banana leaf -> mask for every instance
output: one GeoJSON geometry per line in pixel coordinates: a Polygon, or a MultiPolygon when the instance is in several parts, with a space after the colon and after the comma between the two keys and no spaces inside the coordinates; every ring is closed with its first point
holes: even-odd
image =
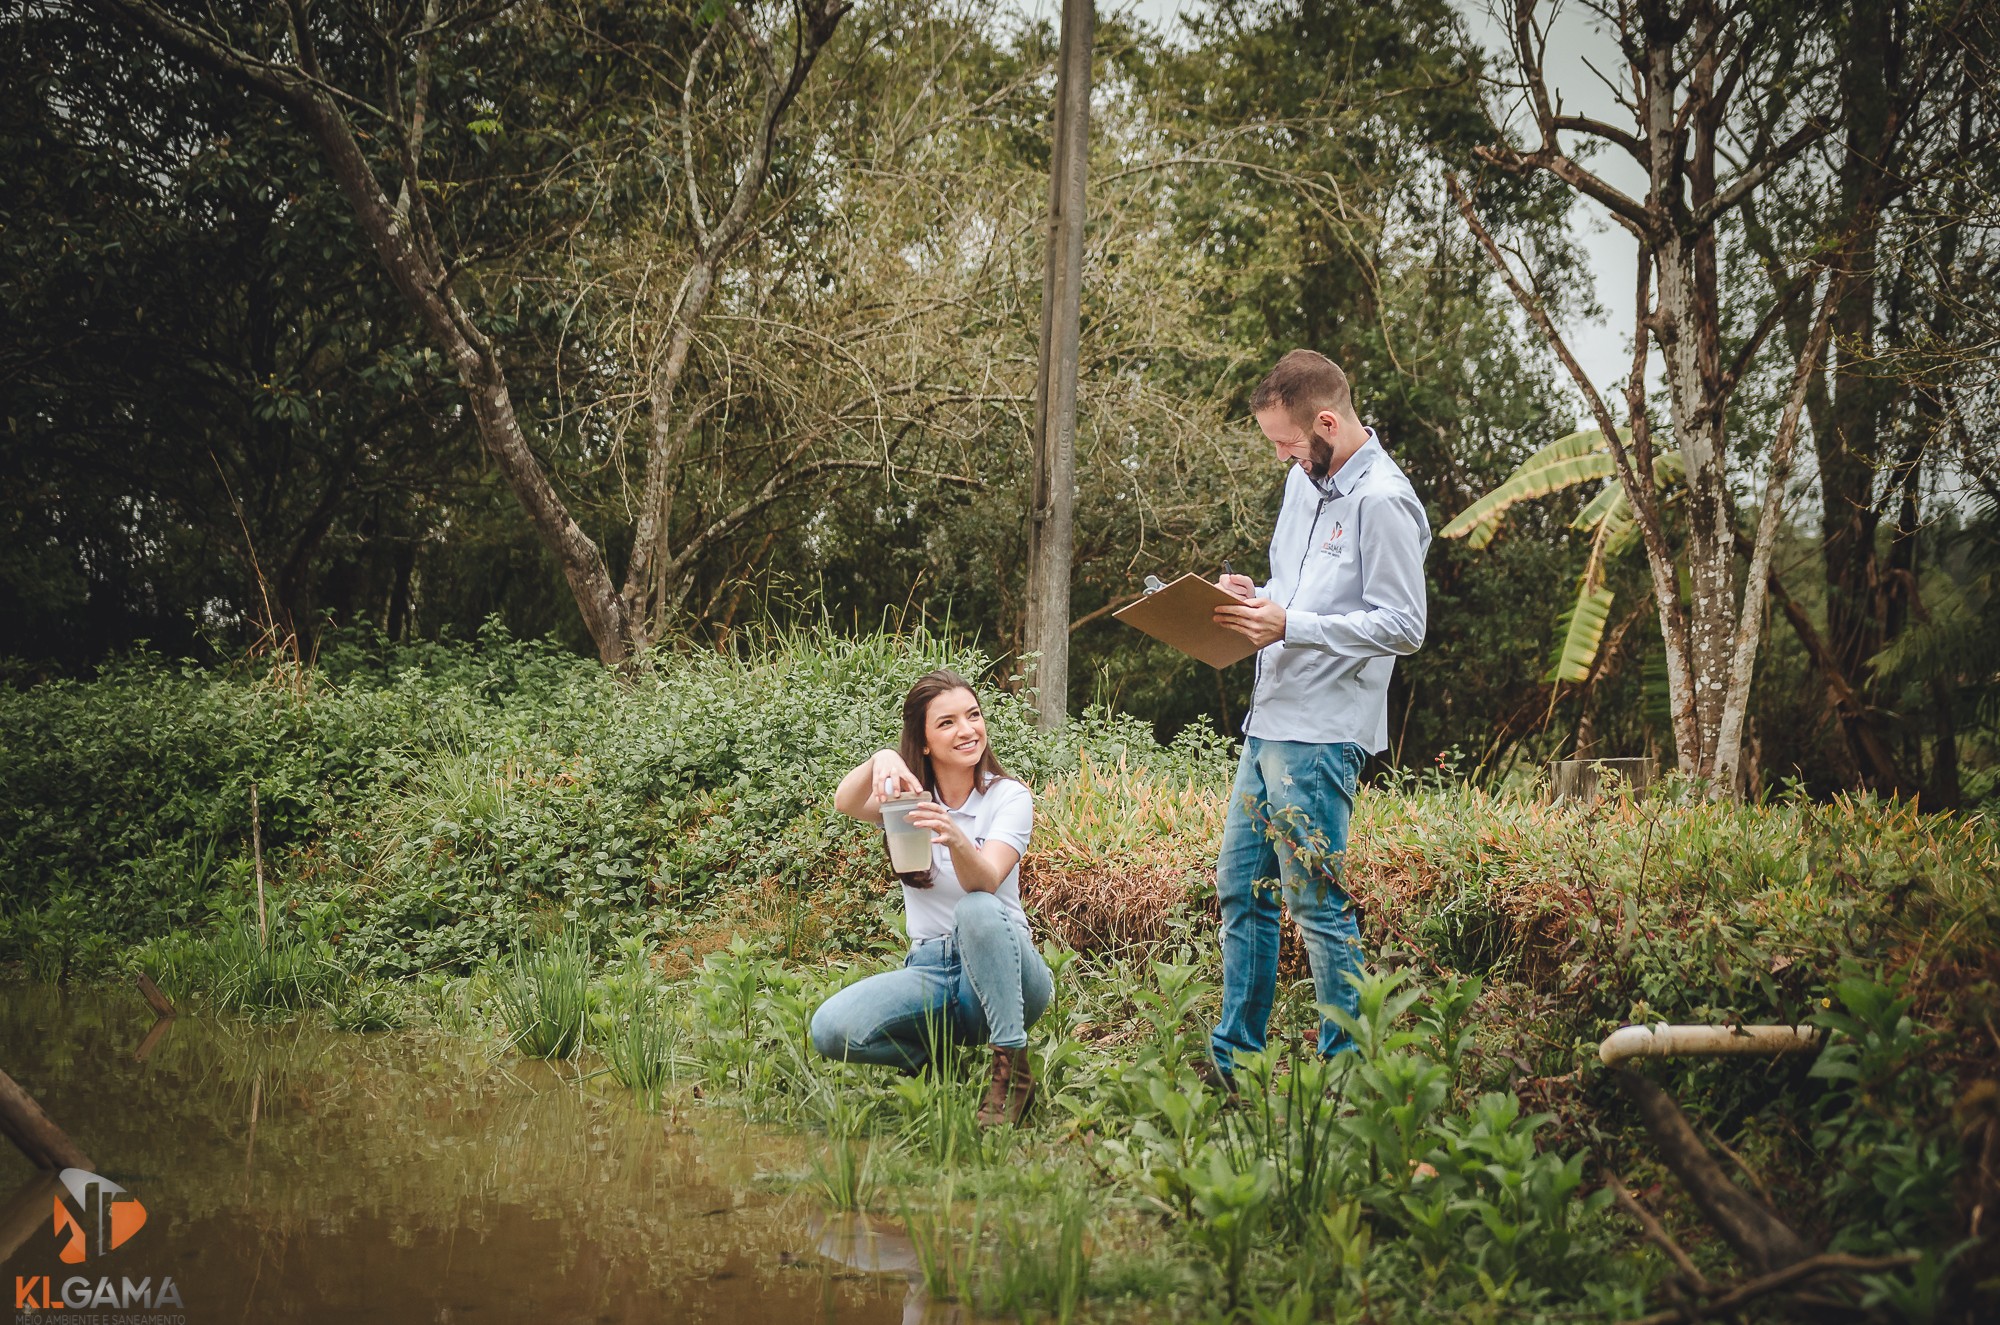
{"type": "Polygon", "coordinates": [[[1499,485],[1454,518],[1440,532],[1442,537],[1467,537],[1469,547],[1482,548],[1491,541],[1505,512],[1515,504],[1583,483],[1613,476],[1614,466],[1600,431],[1586,430],[1563,437],[1534,453],[1499,485]]]}
{"type": "MultiPolygon", "coordinates": [[[[1599,530],[1599,540],[1593,555],[1599,561],[1621,555],[1637,541],[1639,531],[1635,515],[1620,481],[1614,476],[1572,522],[1571,528],[1584,531],[1599,530]]],[[[1653,469],[1656,486],[1666,487],[1684,477],[1686,464],[1677,450],[1655,455],[1653,469]]]]}
{"type": "Polygon", "coordinates": [[[1571,683],[1580,683],[1588,679],[1606,629],[1614,595],[1608,588],[1585,585],[1579,592],[1577,599],[1560,624],[1560,643],[1553,665],[1543,680],[1571,683]]]}

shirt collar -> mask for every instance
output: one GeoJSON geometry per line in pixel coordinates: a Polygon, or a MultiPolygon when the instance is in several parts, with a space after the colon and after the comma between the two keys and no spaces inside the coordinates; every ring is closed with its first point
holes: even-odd
{"type": "Polygon", "coordinates": [[[952,814],[971,815],[977,811],[994,779],[989,776],[976,776],[974,788],[963,804],[956,808],[945,805],[947,812],[952,814]]]}
{"type": "Polygon", "coordinates": [[[1368,439],[1320,486],[1323,492],[1330,486],[1342,496],[1351,495],[1352,491],[1367,474],[1375,461],[1385,454],[1375,430],[1371,428],[1364,428],[1368,439]]]}

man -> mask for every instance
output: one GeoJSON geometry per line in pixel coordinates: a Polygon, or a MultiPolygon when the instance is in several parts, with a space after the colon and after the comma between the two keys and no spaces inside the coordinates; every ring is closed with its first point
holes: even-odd
{"type": "MultiPolygon", "coordinates": [[[[1356,908],[1339,884],[1339,868],[1362,764],[1388,745],[1387,689],[1395,659],[1419,648],[1427,626],[1423,559],[1432,534],[1423,508],[1406,477],[1354,411],[1348,380],[1337,364],[1303,348],[1286,354],[1251,397],[1252,412],[1279,459],[1292,463],[1270,549],[1270,581],[1259,587],[1244,576],[1225,573],[1218,585],[1244,601],[1215,609],[1215,620],[1260,645],[1246,740],[1231,796],[1217,871],[1223,957],[1223,1006],[1205,1075],[1233,1090],[1233,1055],[1263,1050],[1275,990],[1281,894],[1303,938],[1319,1003],[1355,1013],[1359,995],[1347,976],[1363,969],[1356,908]]],[[[1323,1018],[1317,1046],[1324,1057],[1352,1047],[1344,1029],[1323,1018]]]]}

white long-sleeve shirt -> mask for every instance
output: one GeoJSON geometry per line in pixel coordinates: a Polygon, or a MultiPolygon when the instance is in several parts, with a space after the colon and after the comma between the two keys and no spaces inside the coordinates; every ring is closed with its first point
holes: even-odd
{"type": "Polygon", "coordinates": [[[1422,564],[1432,536],[1427,517],[1408,480],[1369,429],[1367,441],[1321,484],[1299,464],[1289,473],[1270,551],[1271,578],[1258,592],[1286,607],[1285,638],[1259,651],[1252,708],[1243,726],[1246,734],[1262,739],[1322,743],[1353,742],[1372,754],[1388,748],[1387,688],[1396,657],[1414,653],[1425,637],[1428,604],[1422,564]]]}

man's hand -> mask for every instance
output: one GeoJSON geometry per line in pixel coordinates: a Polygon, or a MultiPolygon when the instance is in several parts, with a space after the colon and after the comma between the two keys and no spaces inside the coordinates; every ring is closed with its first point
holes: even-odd
{"type": "Polygon", "coordinates": [[[1255,596],[1255,584],[1250,577],[1233,573],[1220,576],[1216,585],[1226,592],[1247,600],[1255,596]]]}
{"type": "Polygon", "coordinates": [[[1250,598],[1240,605],[1225,605],[1214,608],[1213,619],[1215,623],[1245,636],[1260,648],[1284,638],[1286,627],[1286,609],[1272,599],[1250,598]]]}

